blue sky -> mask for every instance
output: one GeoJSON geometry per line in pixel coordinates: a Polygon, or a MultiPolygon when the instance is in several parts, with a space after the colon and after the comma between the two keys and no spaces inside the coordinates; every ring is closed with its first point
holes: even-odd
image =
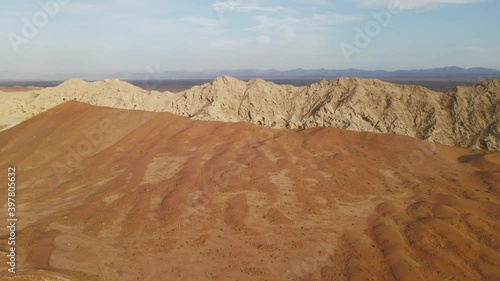
{"type": "Polygon", "coordinates": [[[159,66],[161,70],[189,70],[254,68],[265,69],[324,68],[342,69],[349,68],[394,70],[448,66],[500,68],[500,0],[341,0],[336,1],[318,0],[270,0],[266,1],[252,0],[181,1],[139,0],[69,0],[3,1],[0,13],[0,72],[37,73],[68,73],[145,72],[146,67],[159,66]],[[357,44],[355,39],[362,32],[370,43],[357,44]],[[390,15],[390,20],[377,21],[373,14],[390,15]],[[33,24],[35,31],[24,32],[28,24],[33,24]],[[398,9],[388,10],[390,1],[399,1],[392,3],[398,9]],[[53,9],[44,9],[42,3],[52,4],[53,9]],[[50,16],[47,11],[54,11],[50,16]]]}

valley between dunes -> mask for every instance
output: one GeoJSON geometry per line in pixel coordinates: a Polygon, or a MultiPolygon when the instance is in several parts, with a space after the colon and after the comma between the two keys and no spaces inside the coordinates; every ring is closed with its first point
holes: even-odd
{"type": "MultiPolygon", "coordinates": [[[[17,275],[7,274],[7,246],[2,242],[0,257],[0,279],[7,280],[389,280],[500,280],[500,152],[446,146],[399,135],[348,131],[331,127],[311,128],[299,131],[267,128],[248,123],[228,123],[195,120],[166,113],[100,107],[69,100],[0,133],[0,182],[5,184],[7,167],[17,166],[17,275]]],[[[7,229],[2,226],[0,233],[3,242],[8,237],[7,229]]],[[[5,222],[7,213],[2,210],[0,220],[5,222]]],[[[491,114],[494,125],[499,110],[491,114]]],[[[6,200],[2,200],[1,208],[6,211],[6,200]]]]}

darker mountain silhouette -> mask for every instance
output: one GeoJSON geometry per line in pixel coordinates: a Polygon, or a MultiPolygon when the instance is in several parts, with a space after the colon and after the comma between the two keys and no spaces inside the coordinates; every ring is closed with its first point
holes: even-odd
{"type": "Polygon", "coordinates": [[[182,70],[164,71],[158,70],[152,66],[153,72],[143,72],[127,73],[123,72],[111,73],[96,73],[92,74],[75,72],[71,73],[43,74],[45,75],[29,74],[0,73],[0,81],[32,81],[65,80],[73,77],[77,77],[88,80],[97,80],[109,78],[114,78],[128,80],[158,80],[181,79],[214,79],[220,76],[227,75],[241,79],[264,78],[262,79],[297,78],[331,78],[345,77],[406,79],[437,79],[441,80],[445,79],[465,79],[477,81],[484,80],[490,78],[500,78],[500,70],[494,69],[477,67],[469,68],[453,67],[445,67],[426,69],[398,70],[393,71],[381,70],[364,70],[351,68],[341,70],[320,68],[322,69],[306,69],[300,68],[289,70],[275,70],[271,69],[267,70],[253,69],[217,70],[189,71],[182,70]]]}

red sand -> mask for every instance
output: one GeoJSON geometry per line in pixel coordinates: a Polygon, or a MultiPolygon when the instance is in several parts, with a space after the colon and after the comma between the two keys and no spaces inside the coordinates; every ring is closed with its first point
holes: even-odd
{"type": "MultiPolygon", "coordinates": [[[[318,128],[296,132],[263,128],[248,124],[195,121],[169,114],[100,108],[70,101],[0,134],[0,183],[6,183],[7,166],[17,166],[18,229],[17,234],[18,273],[14,276],[7,273],[5,242],[1,247],[0,277],[4,280],[123,280],[500,280],[500,206],[499,202],[500,154],[431,144],[402,136],[352,132],[329,128],[318,128]]],[[[6,211],[0,211],[0,221],[6,222],[6,211]]],[[[7,237],[6,229],[2,226],[0,236],[7,237]]],[[[2,210],[7,208],[3,199],[2,210]]]]}

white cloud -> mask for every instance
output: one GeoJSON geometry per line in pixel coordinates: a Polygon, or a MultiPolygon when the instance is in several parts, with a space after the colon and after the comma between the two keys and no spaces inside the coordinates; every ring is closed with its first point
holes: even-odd
{"type": "Polygon", "coordinates": [[[301,2],[305,4],[319,6],[323,6],[333,4],[328,0],[301,0],[298,2],[301,2]]]}
{"type": "Polygon", "coordinates": [[[273,34],[277,37],[288,41],[294,38],[298,32],[303,31],[311,34],[316,32],[319,28],[329,27],[353,21],[362,19],[362,17],[351,15],[342,15],[329,13],[327,14],[314,14],[308,17],[300,18],[288,17],[280,19],[272,18],[265,16],[254,16],[253,18],[258,24],[247,29],[247,30],[264,34],[273,34]]]}
{"type": "Polygon", "coordinates": [[[355,0],[358,6],[362,8],[384,8],[393,5],[402,9],[411,9],[426,8],[430,8],[442,5],[451,4],[465,4],[476,3],[484,0],[417,0],[419,1],[413,0],[355,0]]]}
{"type": "Polygon", "coordinates": [[[119,6],[119,11],[123,12],[125,10],[129,11],[141,7],[147,6],[148,1],[126,0],[108,0],[106,1],[91,1],[81,2],[71,1],[65,6],[64,11],[79,14],[92,14],[106,12],[116,12],[119,6]]]}
{"type": "Polygon", "coordinates": [[[289,17],[279,18],[263,15],[254,16],[250,18],[255,22],[254,26],[244,29],[247,31],[252,32],[255,36],[242,39],[225,39],[213,41],[211,45],[217,49],[224,49],[229,50],[246,48],[250,47],[255,48],[266,46],[287,46],[292,42],[302,42],[307,37],[309,41],[320,41],[326,38],[323,34],[332,28],[333,26],[362,19],[362,17],[353,15],[342,15],[330,13],[324,14],[314,14],[304,18],[289,17]]]}
{"type": "Polygon", "coordinates": [[[239,0],[230,0],[226,1],[216,0],[211,6],[217,13],[221,17],[228,12],[265,12],[272,13],[282,11],[286,9],[279,6],[263,6],[256,2],[252,1],[246,1],[246,2],[239,0]]]}

